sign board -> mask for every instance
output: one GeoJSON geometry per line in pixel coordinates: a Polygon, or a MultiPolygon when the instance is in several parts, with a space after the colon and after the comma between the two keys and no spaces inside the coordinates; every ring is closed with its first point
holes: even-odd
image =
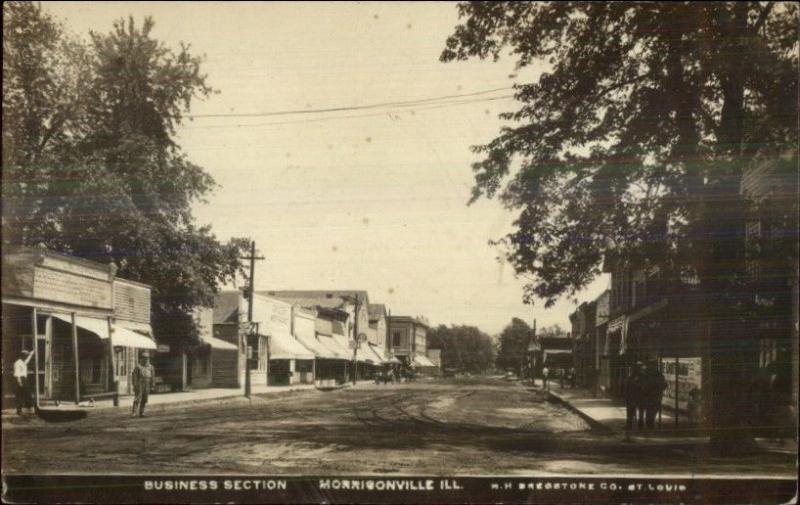
{"type": "Polygon", "coordinates": [[[696,389],[696,395],[700,393],[702,385],[701,364],[701,357],[679,358],[668,358],[664,357],[662,363],[663,373],[667,382],[667,386],[662,400],[662,404],[667,407],[674,409],[676,402],[676,393],[677,397],[678,409],[682,411],[688,411],[688,405],[691,392],[696,389]]]}
{"type": "Polygon", "coordinates": [[[101,279],[43,267],[35,267],[33,283],[33,296],[40,299],[77,305],[109,309],[112,308],[111,290],[111,284],[107,279],[101,279]]]}

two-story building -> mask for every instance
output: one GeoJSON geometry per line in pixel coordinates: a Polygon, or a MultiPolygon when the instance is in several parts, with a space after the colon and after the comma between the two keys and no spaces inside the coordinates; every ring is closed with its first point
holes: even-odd
{"type": "Polygon", "coordinates": [[[744,172],[741,182],[741,193],[750,204],[743,225],[746,243],[745,262],[749,300],[756,309],[750,331],[757,340],[756,370],[758,374],[769,378],[765,381],[772,385],[769,395],[773,404],[763,413],[768,419],[759,420],[761,424],[793,425],[796,431],[798,396],[798,361],[800,354],[798,347],[798,307],[800,303],[798,296],[798,204],[797,152],[788,152],[777,155],[764,154],[754,160],[744,172]]]}
{"type": "Polygon", "coordinates": [[[369,296],[365,290],[270,290],[263,293],[303,307],[317,310],[320,325],[326,326],[319,334],[328,339],[340,360],[347,360],[349,363],[341,363],[347,378],[351,378],[354,372],[358,378],[370,378],[375,372],[376,368],[384,362],[383,351],[374,347],[378,344],[377,335],[369,326],[369,296]]]}
{"type": "Polygon", "coordinates": [[[117,277],[117,267],[112,264],[107,265],[42,249],[21,249],[4,250],[2,258],[2,324],[3,406],[13,403],[12,371],[14,362],[23,350],[32,351],[34,356],[28,367],[36,401],[42,406],[58,402],[75,402],[127,394],[131,392],[129,376],[141,350],[153,351],[157,348],[150,325],[150,286],[117,277]]]}
{"type": "Polygon", "coordinates": [[[217,294],[215,298],[214,315],[214,338],[236,345],[239,350],[239,358],[237,362],[238,386],[244,385],[246,371],[249,365],[251,385],[286,385],[296,383],[302,380],[310,381],[310,375],[315,355],[292,334],[293,308],[291,303],[259,292],[254,293],[252,303],[252,321],[248,320],[251,301],[247,299],[241,291],[225,291],[217,294]]]}
{"type": "Polygon", "coordinates": [[[595,324],[596,316],[596,301],[581,303],[569,317],[572,329],[571,333],[573,341],[573,364],[576,374],[576,382],[579,386],[594,390],[599,372],[596,366],[596,340],[597,336],[595,324]]]}
{"type": "Polygon", "coordinates": [[[429,325],[423,318],[407,316],[388,316],[389,350],[390,355],[399,360],[405,366],[423,370],[436,368],[435,364],[427,357],[427,332],[429,325]]]}

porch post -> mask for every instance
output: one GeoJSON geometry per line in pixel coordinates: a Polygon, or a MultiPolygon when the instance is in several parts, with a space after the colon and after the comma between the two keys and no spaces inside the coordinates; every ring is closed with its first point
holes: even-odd
{"type": "Polygon", "coordinates": [[[119,384],[116,378],[116,364],[114,360],[113,335],[112,316],[108,316],[107,320],[108,322],[109,337],[108,341],[109,361],[110,366],[107,368],[109,369],[106,387],[107,391],[113,393],[112,399],[114,406],[118,406],[119,402],[118,398],[119,394],[119,384]]]}
{"type": "Polygon", "coordinates": [[[678,426],[679,418],[679,373],[679,357],[675,357],[675,418],[674,420],[676,428],[678,426]]]}
{"type": "Polygon", "coordinates": [[[71,320],[72,328],[71,326],[73,350],[75,366],[75,404],[79,406],[80,400],[80,384],[79,361],[78,342],[78,338],[75,312],[71,312],[71,320]]]}
{"type": "Polygon", "coordinates": [[[39,364],[38,341],[38,315],[37,310],[34,306],[32,309],[32,319],[33,341],[34,363],[34,379],[35,387],[34,391],[36,408],[38,409],[40,396],[39,379],[39,364]]]}

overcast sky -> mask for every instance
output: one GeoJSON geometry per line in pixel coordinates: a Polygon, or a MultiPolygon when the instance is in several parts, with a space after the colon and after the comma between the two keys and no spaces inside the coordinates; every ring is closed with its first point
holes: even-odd
{"type": "MultiPolygon", "coordinates": [[[[483,200],[467,207],[473,181],[470,164],[477,159],[469,146],[490,141],[499,130],[498,113],[516,108],[508,88],[517,80],[535,78],[537,68],[515,77],[513,61],[440,63],[438,57],[457,20],[455,3],[254,3],[44,2],[45,7],[77,34],[110,30],[113,19],[133,15],[137,21],[150,14],[156,21],[154,36],[174,48],[182,41],[191,44],[193,53],[206,55],[203,71],[219,94],[193,104],[192,113],[199,116],[180,129],[178,140],[190,159],[205,168],[221,186],[194,211],[199,223],[211,225],[219,238],[252,237],[267,260],[257,263],[256,289],[367,289],[372,303],[386,303],[395,315],[425,315],[434,324],[471,324],[493,334],[516,316],[531,322],[535,313],[539,326],[557,323],[568,329],[573,303],[565,299],[549,310],[522,304],[522,280],[515,279],[512,268],[497,262],[498,251],[487,242],[510,231],[514,215],[495,201],[483,200]],[[372,105],[420,100],[416,105],[372,105]],[[356,107],[347,111],[315,112],[320,109],[356,107]],[[297,110],[305,113],[270,114],[297,110]]],[[[607,287],[607,279],[600,279],[579,296],[580,301],[591,300],[607,287]]]]}

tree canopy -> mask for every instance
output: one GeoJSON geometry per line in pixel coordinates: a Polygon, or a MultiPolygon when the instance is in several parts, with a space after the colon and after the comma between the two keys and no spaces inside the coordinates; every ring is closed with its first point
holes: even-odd
{"type": "Polygon", "coordinates": [[[528,354],[528,347],[533,341],[533,334],[532,329],[524,320],[517,318],[513,318],[511,322],[503,329],[499,336],[499,347],[495,362],[498,369],[502,370],[511,369],[517,371],[521,376],[522,370],[525,365],[528,354]]]}
{"type": "Polygon", "coordinates": [[[212,176],[188,159],[175,140],[175,132],[194,99],[207,97],[213,92],[200,70],[201,61],[184,44],[176,52],[153,37],[154,20],[146,18],[140,27],[132,19],[115,21],[110,33],[90,33],[88,39],[76,38],[37,5],[29,2],[6,2],[3,7],[3,222],[3,245],[40,246],[97,261],[118,263],[120,276],[153,285],[153,326],[160,340],[180,346],[191,342],[196,333],[190,313],[195,306],[211,304],[218,287],[241,271],[241,259],[247,241],[235,238],[226,244],[220,243],[209,228],[195,224],[191,205],[209,195],[215,186],[212,176]]]}
{"type": "Polygon", "coordinates": [[[436,348],[441,349],[441,368],[477,373],[483,372],[491,368],[494,360],[492,341],[491,337],[473,326],[450,326],[441,325],[430,330],[427,335],[427,348],[432,349],[436,348]]]}
{"type": "Polygon", "coordinates": [[[796,151],[798,112],[798,11],[797,4],[768,2],[464,2],[457,4],[461,22],[447,41],[441,60],[512,57],[518,66],[542,70],[535,82],[515,84],[519,110],[501,115],[508,123],[494,140],[473,149],[483,158],[474,164],[475,180],[473,199],[498,197],[509,208],[519,212],[514,231],[499,241],[507,247],[507,258],[518,272],[534,275],[526,291],[527,299],[542,298],[549,307],[563,293],[573,293],[599,275],[601,260],[613,255],[633,261],[653,261],[701,270],[708,261],[706,239],[715,233],[702,227],[709,223],[707,209],[722,211],[734,207],[742,168],[758,153],[796,151]]]}

